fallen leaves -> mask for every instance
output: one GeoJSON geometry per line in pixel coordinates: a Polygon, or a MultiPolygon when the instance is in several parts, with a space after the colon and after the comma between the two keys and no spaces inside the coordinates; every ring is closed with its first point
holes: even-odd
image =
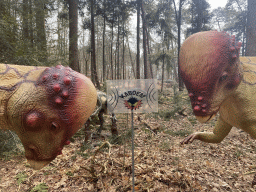
{"type": "MultiPolygon", "coordinates": [[[[135,189],[138,191],[174,191],[172,192],[200,191],[255,191],[251,186],[256,167],[256,160],[255,141],[250,138],[247,134],[234,128],[221,144],[211,144],[195,141],[192,144],[180,146],[180,141],[191,132],[206,130],[207,131],[212,131],[214,123],[204,125],[196,122],[193,116],[190,116],[189,107],[184,106],[182,112],[188,116],[179,115],[179,111],[171,118],[165,121],[154,114],[148,114],[140,115],[140,121],[135,120],[135,189]]],[[[124,138],[123,144],[111,144],[106,140],[102,140],[98,147],[93,148],[91,147],[83,151],[80,150],[83,140],[76,139],[76,141],[63,149],[63,155],[58,156],[50,165],[38,171],[32,170],[26,163],[24,158],[18,160],[16,157],[9,161],[0,160],[0,192],[17,191],[18,188],[20,192],[41,188],[50,191],[81,191],[95,192],[93,191],[118,192],[131,191],[132,187],[131,166],[131,148],[129,134],[126,134],[128,138],[124,138]],[[18,182],[17,175],[20,179],[22,175],[28,175],[22,179],[22,182],[18,182]]],[[[125,135],[130,126],[124,114],[118,117],[118,127],[120,134],[125,135]]],[[[171,97],[166,96],[164,106],[160,106],[162,111],[172,108],[171,97]]],[[[110,122],[108,119],[106,125],[110,122]]]]}

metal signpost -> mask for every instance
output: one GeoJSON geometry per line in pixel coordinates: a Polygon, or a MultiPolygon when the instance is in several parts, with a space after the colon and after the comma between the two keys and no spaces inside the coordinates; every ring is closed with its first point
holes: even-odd
{"type": "Polygon", "coordinates": [[[134,138],[133,115],[135,113],[145,113],[158,112],[158,99],[157,80],[149,79],[139,79],[135,80],[108,80],[107,82],[108,108],[109,112],[118,113],[131,113],[131,117],[132,121],[131,123],[132,131],[132,178],[133,192],[134,192],[134,138]]]}

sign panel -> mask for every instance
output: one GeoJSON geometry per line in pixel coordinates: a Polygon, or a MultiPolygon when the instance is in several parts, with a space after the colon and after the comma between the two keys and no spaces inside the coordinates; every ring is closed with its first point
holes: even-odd
{"type": "Polygon", "coordinates": [[[158,112],[158,99],[157,80],[151,79],[138,79],[134,80],[108,80],[107,82],[108,108],[109,112],[120,113],[130,113],[132,109],[134,113],[143,113],[158,112]]]}

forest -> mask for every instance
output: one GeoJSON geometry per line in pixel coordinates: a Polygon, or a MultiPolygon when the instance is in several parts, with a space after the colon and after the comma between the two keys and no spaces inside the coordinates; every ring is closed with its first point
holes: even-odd
{"type": "MultiPolygon", "coordinates": [[[[215,30],[220,31],[225,31],[231,35],[235,35],[236,41],[242,42],[239,56],[256,56],[256,6],[254,0],[228,0],[225,6],[212,9],[208,0],[0,0],[0,63],[33,66],[55,66],[59,65],[68,66],[90,78],[97,89],[106,92],[106,80],[137,79],[158,79],[159,105],[158,113],[136,114],[134,119],[135,129],[135,191],[254,191],[256,188],[251,187],[251,182],[256,171],[256,157],[255,142],[247,133],[235,128],[222,143],[216,145],[205,143],[199,141],[184,147],[179,144],[184,137],[196,131],[212,130],[217,118],[206,124],[200,124],[194,117],[187,91],[179,73],[179,55],[181,45],[189,36],[198,32],[215,30]]],[[[24,149],[16,134],[11,131],[0,130],[0,191],[102,191],[132,191],[131,156],[131,143],[130,116],[125,114],[117,114],[117,123],[118,137],[111,136],[110,131],[113,121],[109,115],[104,114],[105,121],[102,136],[86,143],[84,127],[72,137],[70,145],[64,148],[63,153],[45,168],[37,171],[30,168],[24,156],[24,149]]],[[[99,118],[89,126],[94,133],[99,126],[99,118]]]]}

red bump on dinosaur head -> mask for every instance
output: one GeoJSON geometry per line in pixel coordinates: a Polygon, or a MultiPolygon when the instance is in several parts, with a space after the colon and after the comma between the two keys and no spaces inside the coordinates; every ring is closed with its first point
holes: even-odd
{"type": "Polygon", "coordinates": [[[223,32],[211,31],[204,32],[200,32],[192,35],[185,40],[180,50],[179,65],[180,73],[189,93],[193,110],[196,116],[200,122],[205,122],[210,120],[218,111],[221,104],[232,92],[239,84],[242,78],[241,71],[242,69],[239,62],[239,53],[241,45],[240,43],[235,41],[235,37],[223,32]]]}

